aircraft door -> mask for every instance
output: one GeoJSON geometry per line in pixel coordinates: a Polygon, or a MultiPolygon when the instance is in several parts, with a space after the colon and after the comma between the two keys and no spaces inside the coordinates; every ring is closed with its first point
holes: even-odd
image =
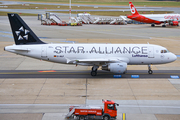
{"type": "Polygon", "coordinates": [[[47,50],[46,46],[42,46],[41,51],[41,58],[47,60],[47,50]]]}
{"type": "Polygon", "coordinates": [[[154,58],[154,47],[152,46],[148,46],[148,58],[154,58]]]}

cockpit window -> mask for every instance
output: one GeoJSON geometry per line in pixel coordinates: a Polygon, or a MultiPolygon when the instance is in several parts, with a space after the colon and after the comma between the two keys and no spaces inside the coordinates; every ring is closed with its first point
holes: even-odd
{"type": "Polygon", "coordinates": [[[161,53],[168,53],[170,51],[166,50],[161,50],[161,53]]]}

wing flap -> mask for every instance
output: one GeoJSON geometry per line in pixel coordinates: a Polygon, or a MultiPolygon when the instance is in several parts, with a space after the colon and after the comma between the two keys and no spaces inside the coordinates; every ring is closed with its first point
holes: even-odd
{"type": "Polygon", "coordinates": [[[107,59],[82,59],[78,60],[78,62],[109,62],[111,60],[107,59]]]}
{"type": "Polygon", "coordinates": [[[81,59],[71,60],[67,58],[65,59],[67,59],[67,63],[94,63],[107,62],[107,63],[112,62],[124,62],[129,63],[129,59],[124,57],[120,57],[122,58],[107,58],[109,59],[105,58],[91,59],[81,59]]]}

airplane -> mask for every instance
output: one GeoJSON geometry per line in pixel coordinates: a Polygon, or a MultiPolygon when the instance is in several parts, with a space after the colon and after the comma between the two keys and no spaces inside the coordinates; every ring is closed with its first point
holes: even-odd
{"type": "Polygon", "coordinates": [[[129,5],[131,12],[132,15],[128,15],[127,18],[137,21],[145,23],[147,23],[151,24],[152,28],[153,27],[156,25],[154,24],[159,25],[163,23],[162,27],[166,27],[166,23],[167,23],[172,26],[179,26],[180,16],[180,14],[146,14],[142,15],[138,13],[138,12],[134,6],[132,2],[129,2],[129,5]]]}
{"type": "Polygon", "coordinates": [[[104,70],[119,74],[123,74],[126,73],[127,65],[148,65],[148,73],[151,74],[153,73],[151,66],[153,64],[161,64],[173,62],[177,59],[176,55],[170,52],[164,47],[158,45],[148,44],[59,44],[52,44],[54,43],[49,44],[44,42],[40,40],[18,14],[12,13],[8,13],[8,16],[14,38],[15,44],[13,45],[4,47],[4,50],[10,52],[17,54],[34,58],[42,60],[48,61],[65,64],[69,64],[87,66],[92,66],[91,75],[96,77],[97,73],[97,69],[100,67],[104,70]]]}

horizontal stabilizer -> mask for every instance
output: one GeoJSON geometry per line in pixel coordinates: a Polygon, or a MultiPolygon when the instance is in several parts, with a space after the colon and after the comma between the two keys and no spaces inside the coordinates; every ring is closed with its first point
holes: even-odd
{"type": "Polygon", "coordinates": [[[30,49],[24,48],[14,48],[11,50],[22,51],[30,51],[30,49]]]}

